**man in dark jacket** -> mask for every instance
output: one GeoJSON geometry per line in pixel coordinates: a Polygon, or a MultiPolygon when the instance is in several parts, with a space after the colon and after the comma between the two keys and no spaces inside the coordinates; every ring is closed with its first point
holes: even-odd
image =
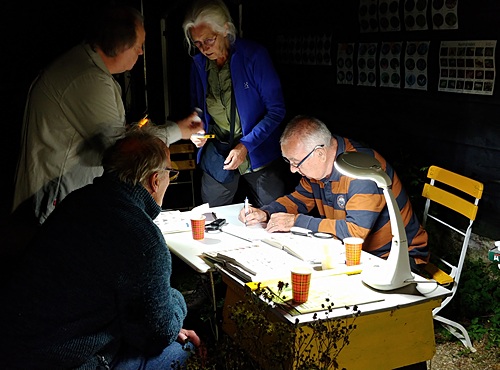
{"type": "Polygon", "coordinates": [[[168,147],[152,131],[153,127],[133,128],[104,153],[103,160],[104,174],[94,179],[93,183],[69,194],[45,222],[23,255],[14,273],[2,288],[2,304],[0,308],[0,363],[8,369],[75,369],[117,368],[126,365],[130,368],[156,369],[182,365],[201,341],[193,330],[182,329],[187,312],[186,304],[180,292],[170,287],[171,255],[161,232],[153,221],[161,210],[161,204],[172,173],[168,147]]]}

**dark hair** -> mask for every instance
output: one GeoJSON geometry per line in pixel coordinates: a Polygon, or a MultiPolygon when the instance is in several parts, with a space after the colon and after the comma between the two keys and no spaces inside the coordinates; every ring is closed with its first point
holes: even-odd
{"type": "Polygon", "coordinates": [[[104,152],[102,163],[105,173],[112,173],[116,175],[120,181],[136,185],[139,183],[145,184],[150,175],[156,172],[164,170],[167,164],[168,156],[168,148],[164,142],[158,138],[158,128],[153,125],[147,125],[142,127],[134,126],[126,132],[124,137],[118,140],[104,152]]]}
{"type": "Polygon", "coordinates": [[[85,40],[94,50],[98,47],[109,57],[113,57],[135,45],[137,38],[137,26],[143,26],[144,22],[142,14],[136,9],[128,6],[120,5],[107,5],[94,10],[92,18],[88,20],[88,28],[86,34],[85,40]]]}

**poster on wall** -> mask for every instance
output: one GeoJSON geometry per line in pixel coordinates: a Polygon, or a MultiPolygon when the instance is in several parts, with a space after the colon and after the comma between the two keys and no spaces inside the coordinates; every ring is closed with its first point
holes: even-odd
{"type": "Polygon", "coordinates": [[[428,84],[428,53],[430,41],[408,41],[406,45],[404,66],[405,70],[405,88],[410,89],[427,90],[428,84]]]}
{"type": "Polygon", "coordinates": [[[358,86],[369,86],[376,87],[376,65],[377,43],[359,43],[358,48],[358,57],[357,61],[358,71],[358,86]]]}
{"type": "Polygon", "coordinates": [[[337,50],[337,84],[353,85],[353,79],[354,73],[353,74],[354,67],[354,43],[339,43],[337,50]]]}
{"type": "Polygon", "coordinates": [[[332,66],[332,57],[331,53],[332,45],[332,34],[323,34],[321,35],[315,35],[316,45],[316,50],[315,48],[316,56],[316,63],[319,65],[325,65],[332,66]]]}
{"type": "Polygon", "coordinates": [[[401,80],[401,60],[402,42],[382,42],[380,49],[379,68],[380,66],[380,86],[385,87],[400,88],[401,80]]]}
{"type": "Polygon", "coordinates": [[[291,61],[291,54],[290,39],[286,37],[283,35],[278,35],[276,39],[276,54],[277,62],[280,63],[285,64],[289,64],[291,61]]]}
{"type": "Polygon", "coordinates": [[[401,31],[401,23],[399,15],[399,0],[379,0],[378,12],[379,26],[380,31],[382,32],[401,31]]]}
{"type": "Polygon", "coordinates": [[[428,6],[428,0],[405,0],[404,7],[404,26],[406,31],[419,31],[428,29],[427,16],[426,17],[428,6]]]}
{"type": "Polygon", "coordinates": [[[437,30],[441,30],[458,29],[458,17],[457,12],[458,4],[458,0],[432,0],[432,21],[433,29],[437,30]]]}
{"type": "Polygon", "coordinates": [[[278,62],[286,64],[297,64],[320,65],[332,65],[331,54],[332,34],[315,34],[313,35],[304,35],[300,36],[294,35],[278,35],[276,39],[276,53],[278,62]]]}
{"type": "Polygon", "coordinates": [[[277,59],[279,63],[288,64],[300,64],[302,56],[300,52],[299,46],[300,37],[293,35],[278,35],[276,41],[276,51],[277,59]]]}
{"type": "Polygon", "coordinates": [[[377,4],[378,0],[360,0],[358,12],[360,31],[361,33],[378,32],[379,30],[379,26],[377,16],[377,4]]]}
{"type": "Polygon", "coordinates": [[[496,44],[496,40],[481,40],[479,41],[442,41],[440,46],[439,59],[440,70],[438,90],[441,91],[485,95],[493,95],[494,84],[495,80],[495,64],[494,60],[496,44]]]}

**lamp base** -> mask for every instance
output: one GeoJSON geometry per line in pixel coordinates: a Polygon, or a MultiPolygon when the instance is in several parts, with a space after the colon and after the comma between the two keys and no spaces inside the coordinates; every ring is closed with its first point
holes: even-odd
{"type": "Polygon", "coordinates": [[[378,266],[380,265],[376,265],[362,272],[362,281],[367,285],[375,289],[388,291],[389,290],[393,290],[409,285],[413,281],[414,277],[412,273],[398,274],[397,270],[395,271],[389,271],[392,269],[388,269],[386,265],[378,266]]]}

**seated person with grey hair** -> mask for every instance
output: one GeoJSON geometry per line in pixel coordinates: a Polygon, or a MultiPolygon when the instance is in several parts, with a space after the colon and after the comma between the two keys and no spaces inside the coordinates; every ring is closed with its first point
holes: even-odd
{"type": "Polygon", "coordinates": [[[302,177],[294,192],[259,208],[250,207],[249,213],[242,209],[238,218],[250,225],[266,221],[268,232],[287,232],[294,226],[302,227],[315,232],[328,232],[341,239],[352,236],[364,238],[363,250],[382,258],[387,258],[390,252],[392,241],[392,233],[388,208],[382,191],[375,182],[357,179],[342,174],[333,166],[337,156],[346,151],[362,152],[376,158],[391,179],[392,183],[392,190],[400,208],[408,240],[408,248],[412,270],[418,272],[421,266],[429,260],[428,236],[413,210],[410,200],[395,170],[378,152],[351,139],[332,134],[325,123],[314,117],[301,115],[294,118],[288,123],[280,139],[281,149],[284,160],[288,163],[292,173],[299,173],[302,177]]]}
{"type": "Polygon", "coordinates": [[[163,198],[173,173],[167,145],[156,136],[157,127],[132,128],[104,153],[102,161],[104,173],[90,184],[69,194],[47,219],[23,254],[13,273],[2,286],[3,302],[9,302],[0,306],[0,363],[10,369],[94,369],[98,368],[107,369],[168,369],[180,367],[201,343],[195,331],[183,329],[183,322],[187,314],[186,302],[180,292],[170,286],[172,266],[171,255],[161,232],[153,221],[160,212],[163,198]]]}

